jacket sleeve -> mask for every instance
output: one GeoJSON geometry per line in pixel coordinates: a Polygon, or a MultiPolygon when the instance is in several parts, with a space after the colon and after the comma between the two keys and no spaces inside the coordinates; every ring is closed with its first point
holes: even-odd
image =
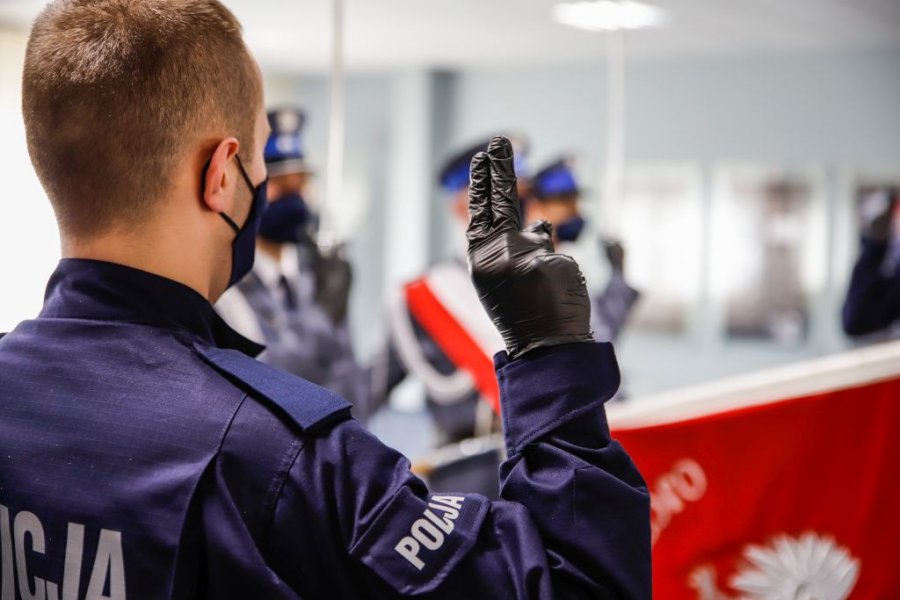
{"type": "Polygon", "coordinates": [[[409,461],[368,434],[354,421],[345,421],[307,440],[290,471],[274,511],[269,548],[275,570],[305,598],[391,598],[411,596],[432,599],[650,598],[651,592],[649,498],[643,479],[622,447],[610,438],[602,404],[616,392],[620,376],[610,344],[584,343],[536,350],[512,362],[503,353],[496,358],[509,459],[500,468],[501,501],[491,502],[481,496],[429,490],[409,470],[409,461]]]}
{"type": "Polygon", "coordinates": [[[860,256],[854,268],[842,313],[842,324],[846,333],[853,336],[869,334],[886,328],[900,318],[900,269],[895,269],[893,273],[885,273],[883,266],[888,249],[888,242],[880,242],[863,239],[860,256]]]}

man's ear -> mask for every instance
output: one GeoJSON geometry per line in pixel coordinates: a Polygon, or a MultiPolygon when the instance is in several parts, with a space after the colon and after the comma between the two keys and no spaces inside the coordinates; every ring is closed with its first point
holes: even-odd
{"type": "Polygon", "coordinates": [[[217,213],[233,214],[233,201],[236,178],[229,173],[229,166],[239,150],[239,141],[232,136],[221,141],[216,147],[210,159],[202,180],[203,185],[202,192],[202,200],[208,209],[217,213]]]}

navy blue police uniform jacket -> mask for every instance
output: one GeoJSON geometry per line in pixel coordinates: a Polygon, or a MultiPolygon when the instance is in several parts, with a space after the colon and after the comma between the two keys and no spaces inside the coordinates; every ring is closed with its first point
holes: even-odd
{"type": "Polygon", "coordinates": [[[879,241],[863,238],[861,242],[861,252],[852,274],[842,313],[842,324],[847,335],[859,336],[884,331],[892,337],[900,337],[900,330],[897,326],[900,322],[900,261],[891,255],[891,241],[879,241]],[[894,331],[886,331],[893,325],[894,331]]]}
{"type": "Polygon", "coordinates": [[[42,313],[0,339],[0,599],[60,600],[193,598],[338,599],[413,597],[451,599],[650,598],[649,496],[642,478],[622,447],[610,439],[602,403],[615,392],[620,377],[611,345],[588,343],[538,350],[516,360],[496,358],[509,457],[500,471],[501,500],[429,490],[409,470],[409,461],[368,434],[349,414],[349,405],[336,395],[250,358],[260,348],[228,329],[201,295],[172,280],[111,263],[65,258],[51,277],[42,313]]]}

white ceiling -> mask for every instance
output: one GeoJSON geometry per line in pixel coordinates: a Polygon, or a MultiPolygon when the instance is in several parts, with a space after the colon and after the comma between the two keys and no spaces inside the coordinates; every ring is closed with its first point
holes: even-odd
{"type": "MultiPolygon", "coordinates": [[[[384,69],[419,66],[448,68],[597,61],[604,53],[606,34],[582,32],[553,23],[549,13],[556,0],[347,0],[347,61],[352,69],[384,69]]],[[[669,25],[661,29],[628,32],[628,56],[641,59],[752,53],[771,53],[900,47],[900,0],[655,0],[669,15],[669,25]]],[[[265,68],[295,72],[326,69],[329,59],[331,0],[223,0],[243,21],[247,39],[265,68]]],[[[43,4],[43,0],[0,0],[0,22],[24,28],[43,4]]]]}

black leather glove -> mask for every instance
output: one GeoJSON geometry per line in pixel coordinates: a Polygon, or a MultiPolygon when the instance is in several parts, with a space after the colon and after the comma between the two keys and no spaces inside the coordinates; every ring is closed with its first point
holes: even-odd
{"type": "Polygon", "coordinates": [[[315,301],[326,313],[336,325],[343,323],[347,316],[349,296],[352,284],[352,268],[349,262],[345,257],[345,249],[342,244],[327,251],[321,251],[316,247],[312,260],[315,279],[315,301]]]}
{"type": "Polygon", "coordinates": [[[887,240],[890,236],[893,219],[893,214],[895,206],[898,201],[898,190],[891,188],[881,188],[864,192],[861,207],[863,231],[863,236],[874,241],[882,242],[887,240]]]}
{"type": "Polygon", "coordinates": [[[601,241],[601,247],[613,271],[621,274],[624,270],[625,251],[623,245],[617,240],[609,238],[601,241]]]}
{"type": "Polygon", "coordinates": [[[516,358],[535,348],[567,343],[591,341],[590,322],[590,303],[583,276],[576,262],[570,257],[555,253],[551,236],[552,228],[547,222],[537,222],[522,232],[511,143],[505,137],[494,137],[485,153],[479,153],[472,161],[469,203],[470,222],[467,234],[469,242],[468,256],[471,275],[482,304],[504,339],[510,358],[516,358]]]}

